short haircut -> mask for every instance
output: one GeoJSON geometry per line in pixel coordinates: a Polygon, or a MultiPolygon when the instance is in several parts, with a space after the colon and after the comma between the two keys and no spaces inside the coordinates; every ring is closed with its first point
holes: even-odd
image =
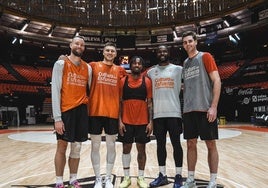
{"type": "Polygon", "coordinates": [[[156,50],[156,53],[158,53],[161,47],[162,48],[163,47],[167,49],[167,50],[169,54],[169,49],[167,45],[162,44],[158,46],[156,50]]]}
{"type": "Polygon", "coordinates": [[[143,66],[144,66],[145,62],[143,58],[140,56],[134,56],[130,59],[129,63],[131,68],[131,65],[135,62],[137,58],[139,58],[142,65],[143,66]]]}
{"type": "Polygon", "coordinates": [[[116,44],[112,42],[108,42],[104,44],[104,48],[108,46],[112,46],[116,48],[116,44]]]}
{"type": "Polygon", "coordinates": [[[84,36],[80,35],[77,35],[73,37],[73,39],[78,38],[82,39],[84,42],[85,40],[84,36]]]}
{"type": "Polygon", "coordinates": [[[194,40],[197,40],[197,37],[196,32],[192,31],[185,31],[182,35],[182,39],[187,36],[192,36],[194,40]]]}

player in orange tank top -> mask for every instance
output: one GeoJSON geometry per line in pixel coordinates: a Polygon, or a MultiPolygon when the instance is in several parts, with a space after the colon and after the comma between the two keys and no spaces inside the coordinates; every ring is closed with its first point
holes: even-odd
{"type": "Polygon", "coordinates": [[[118,140],[123,143],[123,150],[122,157],[124,173],[124,179],[119,186],[119,188],[124,188],[130,186],[131,182],[130,175],[130,171],[131,153],[132,145],[135,141],[138,154],[137,153],[138,168],[138,175],[137,182],[138,186],[143,188],[148,187],[147,183],[144,179],[144,172],[146,160],[146,145],[150,140],[150,135],[152,131],[152,84],[150,79],[141,73],[144,65],[144,60],[138,56],[133,56],[130,61],[130,66],[131,74],[121,80],[121,88],[122,92],[121,103],[121,110],[118,140]]]}
{"type": "Polygon", "coordinates": [[[63,177],[64,169],[66,162],[66,152],[69,141],[71,146],[68,162],[70,173],[70,178],[69,183],[71,187],[79,188],[80,186],[77,180],[77,173],[80,157],[81,143],[88,140],[88,133],[87,121],[88,123],[87,108],[88,98],[86,93],[87,87],[90,87],[92,72],[91,67],[81,59],[81,57],[85,49],[85,42],[82,36],[75,36],[70,43],[71,53],[69,56],[55,62],[52,73],[52,106],[53,116],[55,123],[54,123],[57,139],[57,148],[54,161],[56,174],[56,188],[64,188],[63,177]]]}
{"type": "Polygon", "coordinates": [[[120,79],[127,74],[124,68],[121,67],[114,64],[114,60],[117,55],[116,46],[111,42],[105,44],[103,51],[103,55],[104,57],[103,61],[97,62],[91,62],[90,65],[92,67],[93,75],[89,98],[88,111],[89,109],[89,130],[91,141],[91,159],[93,168],[96,178],[94,188],[102,188],[102,178],[100,172],[100,151],[101,137],[104,129],[106,139],[107,153],[105,185],[106,188],[113,188],[111,177],[116,155],[115,146],[116,137],[118,132],[119,105],[120,93],[120,79]]]}

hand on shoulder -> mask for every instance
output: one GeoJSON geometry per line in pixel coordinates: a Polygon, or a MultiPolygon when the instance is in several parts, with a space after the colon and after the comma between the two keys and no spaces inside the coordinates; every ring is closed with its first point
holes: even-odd
{"type": "Polygon", "coordinates": [[[66,60],[67,59],[67,55],[60,55],[58,59],[59,60],[66,60]]]}

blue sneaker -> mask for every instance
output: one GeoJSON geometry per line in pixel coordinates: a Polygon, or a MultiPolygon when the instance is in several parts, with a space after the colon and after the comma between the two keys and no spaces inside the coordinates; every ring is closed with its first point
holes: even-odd
{"type": "Polygon", "coordinates": [[[150,187],[157,187],[168,184],[169,183],[167,177],[168,176],[162,176],[164,175],[160,172],[158,177],[153,181],[150,183],[150,187]]]}
{"type": "Polygon", "coordinates": [[[178,173],[175,177],[175,179],[174,183],[173,188],[179,188],[183,186],[183,180],[181,175],[179,174],[178,173]]]}

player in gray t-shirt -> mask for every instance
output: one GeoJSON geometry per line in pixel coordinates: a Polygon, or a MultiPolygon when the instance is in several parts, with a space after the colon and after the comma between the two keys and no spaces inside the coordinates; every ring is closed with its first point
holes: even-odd
{"type": "Polygon", "coordinates": [[[177,65],[171,64],[169,60],[169,52],[167,47],[163,45],[160,45],[157,50],[157,54],[158,64],[149,70],[148,69],[147,75],[151,78],[152,82],[153,90],[153,134],[155,135],[157,143],[157,154],[159,169],[159,176],[155,180],[150,183],[150,187],[157,187],[163,185],[168,184],[166,173],[166,160],[167,156],[166,145],[166,137],[168,131],[174,152],[173,155],[175,163],[176,173],[174,185],[174,188],[181,187],[182,183],[182,179],[181,175],[182,171],[183,155],[183,151],[181,145],[180,139],[180,135],[182,132],[181,107],[180,100],[181,83],[182,67],[177,65]]]}

